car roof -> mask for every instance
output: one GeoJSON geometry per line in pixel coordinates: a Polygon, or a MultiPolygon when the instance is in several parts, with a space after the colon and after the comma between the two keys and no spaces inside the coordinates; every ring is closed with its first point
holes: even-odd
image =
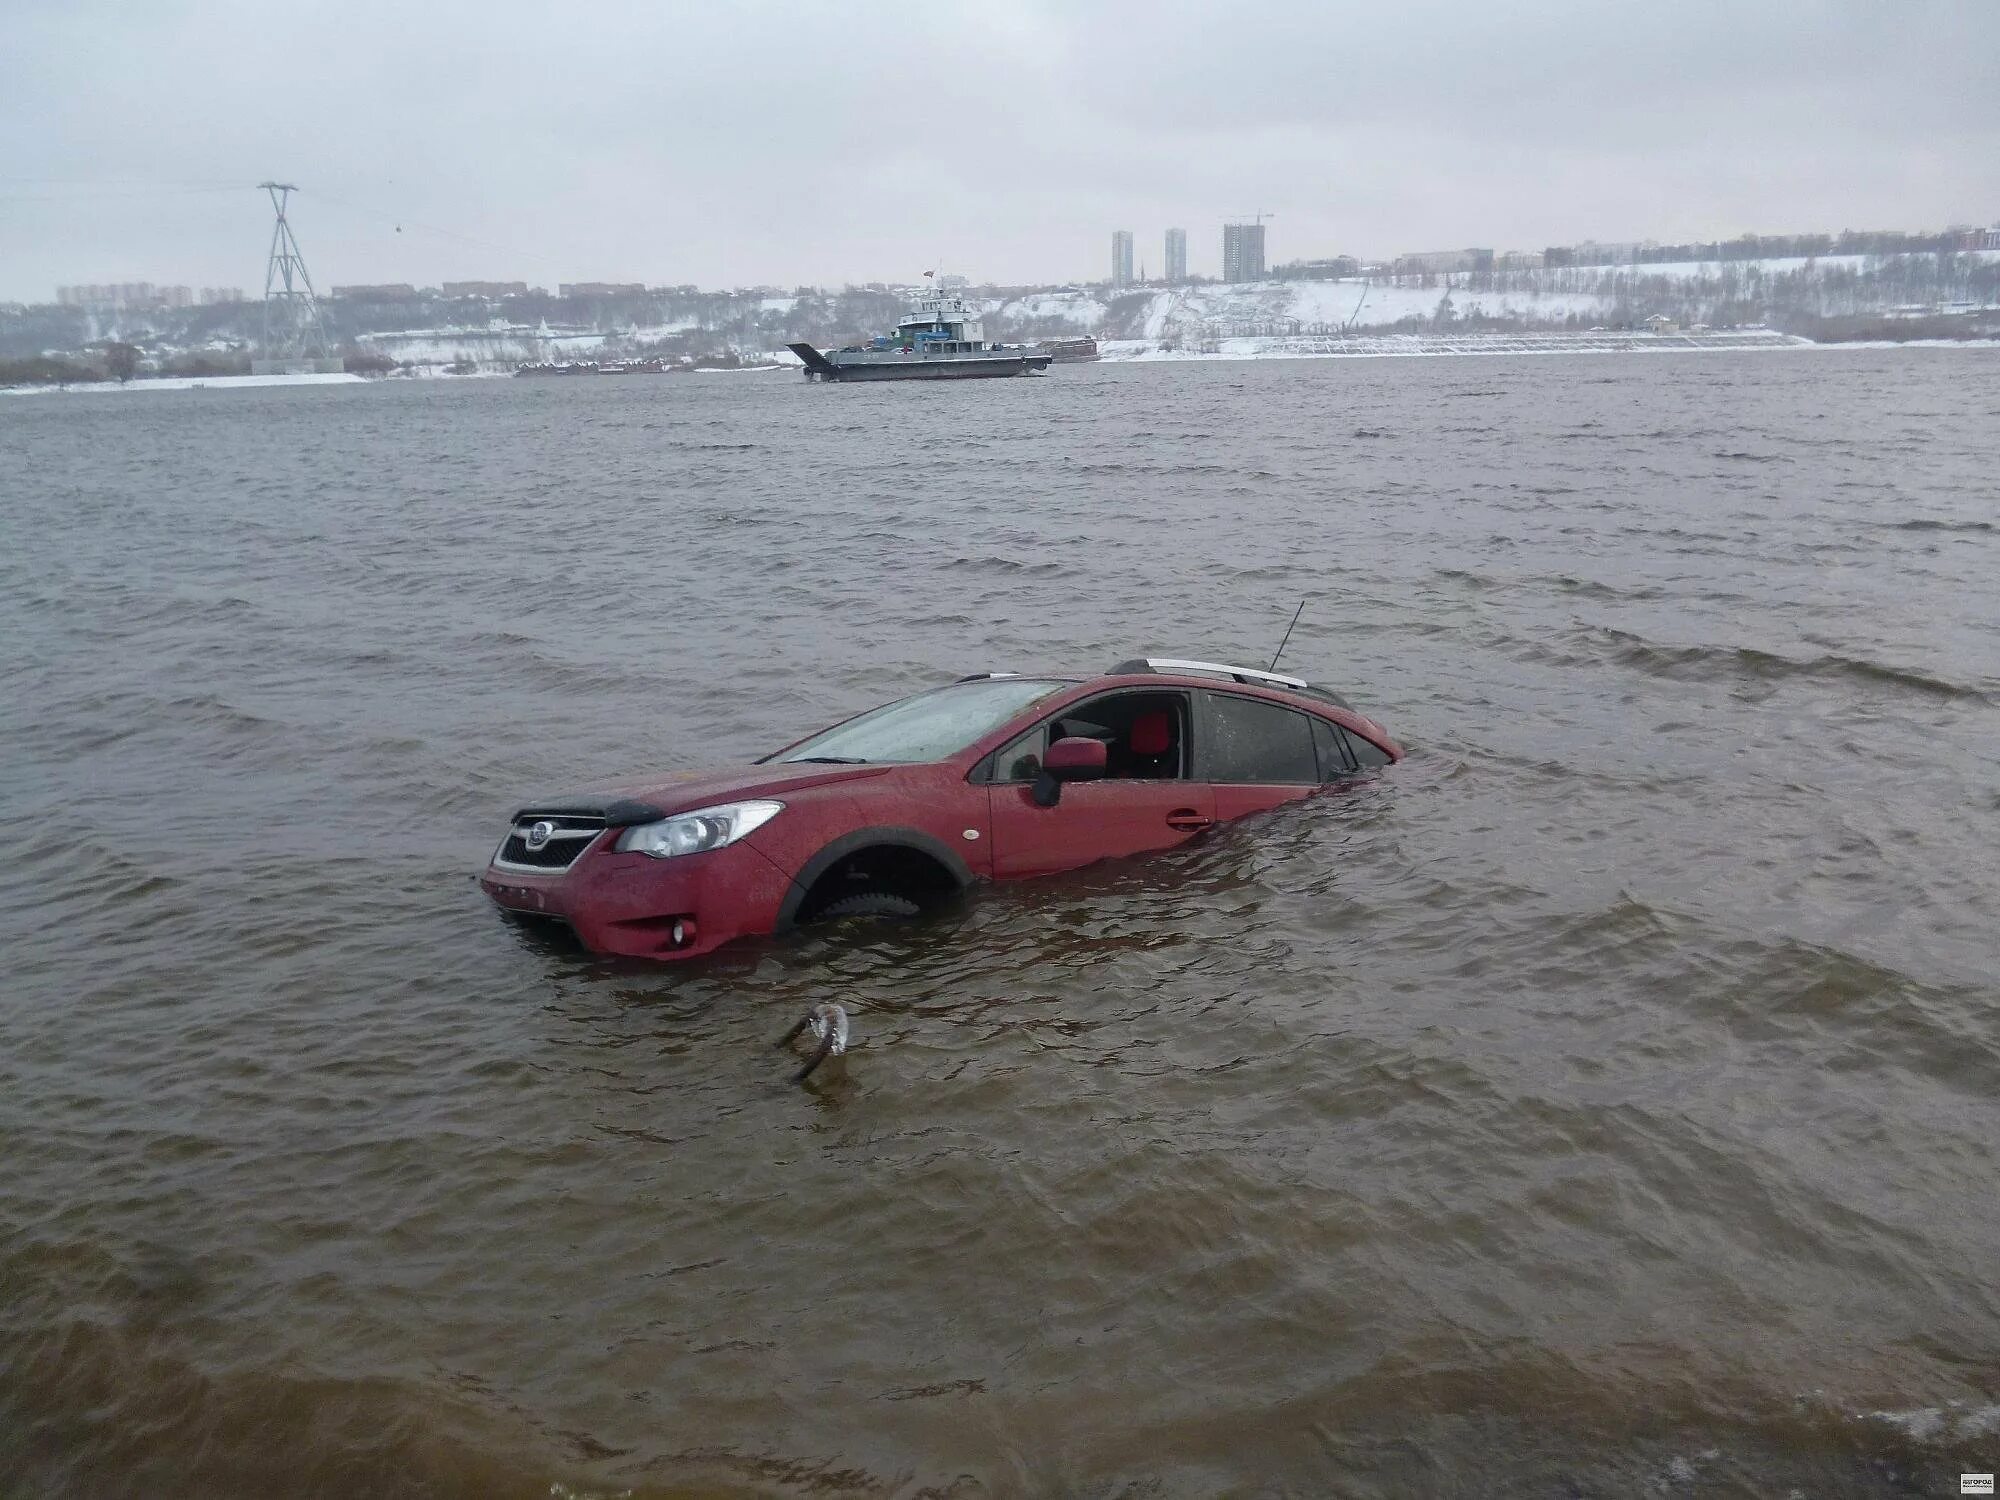
{"type": "Polygon", "coordinates": [[[1333,690],[1298,677],[1270,670],[1182,657],[1150,656],[1123,660],[1096,677],[1087,678],[1066,674],[995,672],[974,673],[957,680],[963,682],[1031,675],[1039,681],[1092,682],[1106,678],[1162,677],[1176,680],[1185,685],[1233,683],[1268,691],[1306,696],[1354,713],[1353,705],[1333,690]]]}

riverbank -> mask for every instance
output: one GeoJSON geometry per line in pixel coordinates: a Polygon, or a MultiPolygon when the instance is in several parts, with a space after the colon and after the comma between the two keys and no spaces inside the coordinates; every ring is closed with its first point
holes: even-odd
{"type": "Polygon", "coordinates": [[[105,393],[179,391],[208,388],[233,389],[299,386],[345,385],[366,383],[370,377],[348,373],[320,373],[316,374],[138,378],[128,382],[102,381],[50,384],[0,386],[0,395],[29,395],[69,392],[105,393]]]}
{"type": "Polygon", "coordinates": [[[1110,362],[1323,358],[1448,355],[1644,353],[1815,347],[1809,340],[1765,329],[1675,334],[1615,331],[1525,333],[1284,335],[1227,338],[1178,344],[1159,340],[1111,340],[1100,343],[1101,359],[1110,362]]]}

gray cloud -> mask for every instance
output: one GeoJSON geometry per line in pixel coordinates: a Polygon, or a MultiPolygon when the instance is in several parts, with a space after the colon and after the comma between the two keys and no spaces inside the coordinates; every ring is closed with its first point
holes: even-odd
{"type": "Polygon", "coordinates": [[[321,283],[476,276],[740,284],[907,277],[937,260],[981,278],[1033,281],[1102,276],[1109,230],[1129,226],[1154,265],[1165,225],[1189,227],[1196,270],[1215,270],[1222,217],[1268,208],[1275,257],[1481,244],[1528,247],[1586,236],[1679,238],[1840,227],[1923,227],[2000,215],[2000,7],[1986,3],[1540,4],[1073,5],[1044,0],[981,4],[403,5],[347,0],[340,4],[18,5],[6,17],[0,92],[0,297],[45,298],[58,281],[127,279],[260,284],[267,211],[247,185],[275,173],[303,184],[297,229],[321,283]]]}

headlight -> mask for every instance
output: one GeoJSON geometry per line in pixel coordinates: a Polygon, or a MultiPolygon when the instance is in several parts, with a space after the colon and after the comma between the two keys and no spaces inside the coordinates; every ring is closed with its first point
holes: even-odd
{"type": "Polygon", "coordinates": [[[764,824],[783,809],[784,803],[768,800],[754,800],[696,810],[648,824],[627,827],[614,846],[618,852],[639,852],[659,859],[725,848],[764,824]]]}

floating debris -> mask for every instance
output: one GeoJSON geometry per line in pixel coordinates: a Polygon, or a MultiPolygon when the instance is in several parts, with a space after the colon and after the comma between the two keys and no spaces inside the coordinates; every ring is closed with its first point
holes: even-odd
{"type": "Polygon", "coordinates": [[[849,1039],[849,1023],[844,1007],[833,1003],[822,1003],[806,1013],[776,1044],[780,1048],[787,1047],[810,1028],[817,1045],[811,1057],[793,1076],[793,1082],[804,1082],[827,1057],[844,1055],[849,1039]]]}

